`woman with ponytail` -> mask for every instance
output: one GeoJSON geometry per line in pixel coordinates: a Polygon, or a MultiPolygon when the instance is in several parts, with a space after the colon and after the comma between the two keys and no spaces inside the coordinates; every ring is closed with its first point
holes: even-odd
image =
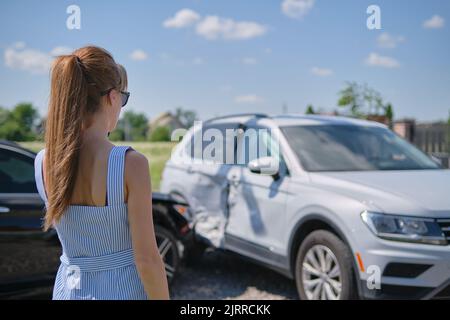
{"type": "Polygon", "coordinates": [[[63,252],[54,287],[53,299],[170,299],[164,266],[156,243],[152,216],[151,189],[148,161],[144,156],[129,147],[112,145],[107,136],[116,126],[121,110],[126,104],[130,95],[127,91],[127,77],[125,69],[114,61],[113,57],[106,50],[92,46],[77,49],[72,55],[61,56],[55,59],[51,72],[51,88],[48,114],[45,129],[45,149],[39,152],[35,161],[37,188],[46,205],[44,229],[55,228],[61,243],[63,252]]]}

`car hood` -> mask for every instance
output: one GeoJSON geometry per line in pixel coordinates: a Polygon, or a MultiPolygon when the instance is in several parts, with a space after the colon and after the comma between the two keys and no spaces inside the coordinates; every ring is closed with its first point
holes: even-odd
{"type": "Polygon", "coordinates": [[[389,171],[310,173],[311,183],[320,188],[347,196],[366,204],[368,210],[380,210],[386,213],[399,214],[415,216],[428,216],[438,218],[450,218],[450,170],[416,170],[412,171],[389,171]]]}

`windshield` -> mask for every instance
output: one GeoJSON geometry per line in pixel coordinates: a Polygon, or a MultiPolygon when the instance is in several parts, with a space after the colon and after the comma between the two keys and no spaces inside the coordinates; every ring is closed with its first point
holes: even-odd
{"type": "Polygon", "coordinates": [[[387,170],[413,170],[440,169],[441,167],[421,151],[391,131],[382,127],[346,125],[319,125],[315,126],[290,126],[281,128],[293,150],[294,150],[306,171],[352,171],[387,170]]]}

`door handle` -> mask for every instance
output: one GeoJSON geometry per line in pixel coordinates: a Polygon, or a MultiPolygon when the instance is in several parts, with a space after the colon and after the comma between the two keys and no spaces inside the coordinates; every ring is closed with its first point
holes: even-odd
{"type": "Polygon", "coordinates": [[[6,207],[4,207],[0,206],[0,213],[8,213],[10,212],[10,208],[6,207]]]}

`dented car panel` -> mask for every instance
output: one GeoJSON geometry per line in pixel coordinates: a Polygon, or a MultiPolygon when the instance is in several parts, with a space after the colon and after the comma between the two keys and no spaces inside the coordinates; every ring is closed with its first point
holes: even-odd
{"type": "MultiPolygon", "coordinates": [[[[201,161],[193,161],[191,144],[195,133],[202,137],[203,132],[191,129],[167,164],[163,174],[162,191],[168,193],[179,193],[193,208],[194,233],[211,246],[236,252],[296,280],[299,295],[305,290],[297,276],[312,269],[302,267],[301,252],[303,241],[317,231],[327,231],[348,252],[344,254],[325,248],[339,258],[342,268],[334,282],[336,293],[330,298],[340,298],[341,285],[356,291],[360,297],[380,299],[391,298],[448,298],[450,251],[450,200],[445,194],[450,187],[449,170],[442,169],[422,152],[394,134],[384,125],[373,122],[340,117],[287,115],[272,117],[257,114],[224,117],[207,121],[201,129],[211,128],[216,133],[224,132],[226,128],[234,128],[238,131],[233,139],[213,138],[211,132],[205,136],[200,149],[201,161]],[[355,284],[342,281],[341,274],[349,270],[357,280],[355,284]],[[274,159],[280,164],[273,172],[265,172],[263,167],[274,159]],[[388,222],[375,225],[376,221],[368,221],[367,217],[388,222]],[[389,227],[390,236],[376,229],[389,227]],[[251,140],[251,130],[257,133],[257,140],[251,140]],[[380,285],[368,286],[373,279],[380,285]],[[402,232],[418,232],[411,236],[402,232]],[[269,134],[259,134],[268,128],[269,134]],[[232,165],[224,160],[234,159],[232,165]],[[393,220],[401,227],[393,227],[393,220]],[[409,274],[416,267],[416,275],[409,274]],[[255,147],[258,152],[254,158],[255,147]]],[[[323,247],[330,244],[322,235],[314,239],[323,247]]]]}

